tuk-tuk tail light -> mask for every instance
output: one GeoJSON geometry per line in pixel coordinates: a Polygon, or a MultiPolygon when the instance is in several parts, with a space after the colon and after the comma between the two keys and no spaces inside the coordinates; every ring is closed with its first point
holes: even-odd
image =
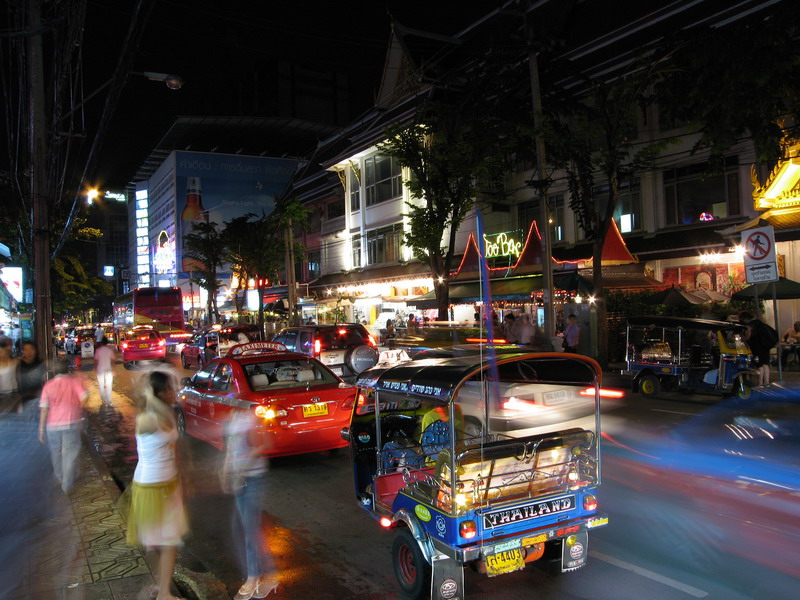
{"type": "Polygon", "coordinates": [[[597,510],[598,506],[598,502],[596,496],[590,494],[586,494],[583,498],[583,506],[584,510],[591,511],[597,510]]]}
{"type": "Polygon", "coordinates": [[[390,518],[386,517],[381,517],[379,522],[382,527],[386,528],[390,528],[392,525],[392,521],[390,518]]]}
{"type": "Polygon", "coordinates": [[[459,532],[460,536],[466,539],[471,539],[477,536],[477,526],[475,521],[471,520],[465,520],[460,523],[459,528],[459,532]]]}

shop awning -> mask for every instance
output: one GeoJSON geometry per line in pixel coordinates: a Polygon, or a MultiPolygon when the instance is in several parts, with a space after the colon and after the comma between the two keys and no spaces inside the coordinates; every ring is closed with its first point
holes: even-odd
{"type": "MultiPolygon", "coordinates": [[[[531,293],[541,289],[542,283],[542,276],[532,276],[528,277],[490,280],[490,286],[492,301],[499,301],[522,300],[530,298],[531,293]]],[[[458,282],[450,284],[450,302],[454,304],[464,304],[482,301],[481,284],[477,281],[471,282],[458,282]]],[[[420,308],[435,307],[436,303],[435,291],[431,291],[421,296],[408,300],[408,303],[420,308]]]]}

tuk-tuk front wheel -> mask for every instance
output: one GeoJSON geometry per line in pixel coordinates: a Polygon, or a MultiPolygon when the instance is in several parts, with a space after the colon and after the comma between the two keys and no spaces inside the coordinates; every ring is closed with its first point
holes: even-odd
{"type": "Polygon", "coordinates": [[[740,375],[736,379],[734,383],[733,392],[735,397],[740,400],[745,400],[749,399],[752,393],[752,389],[750,385],[745,376],[740,375]]]}
{"type": "Polygon", "coordinates": [[[397,580],[405,594],[416,600],[430,594],[431,567],[426,561],[416,540],[408,528],[402,527],[395,538],[392,549],[393,566],[397,580]]]}
{"type": "Polygon", "coordinates": [[[655,375],[648,373],[641,376],[639,380],[639,391],[641,395],[647,398],[653,397],[659,393],[661,388],[660,381],[655,375]]]}

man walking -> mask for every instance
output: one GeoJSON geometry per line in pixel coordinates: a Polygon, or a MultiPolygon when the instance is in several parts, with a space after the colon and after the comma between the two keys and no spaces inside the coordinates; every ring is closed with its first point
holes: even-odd
{"type": "Polygon", "coordinates": [[[577,317],[572,313],[568,318],[568,323],[564,331],[563,347],[565,352],[574,353],[578,353],[578,348],[580,333],[580,329],[577,323],[577,317]]]}
{"type": "Polygon", "coordinates": [[[22,334],[22,330],[18,324],[14,324],[11,330],[10,335],[13,345],[13,353],[16,357],[20,354],[21,350],[22,334]]]}
{"type": "Polygon", "coordinates": [[[113,349],[108,344],[107,338],[103,337],[97,345],[94,356],[94,363],[100,396],[104,406],[112,406],[112,397],[113,367],[115,356],[113,349]]]}

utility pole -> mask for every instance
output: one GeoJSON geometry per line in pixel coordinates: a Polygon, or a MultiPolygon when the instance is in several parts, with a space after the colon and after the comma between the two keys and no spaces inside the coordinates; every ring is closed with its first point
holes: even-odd
{"type": "Polygon", "coordinates": [[[549,185],[545,175],[546,163],[544,137],[542,130],[543,120],[541,94],[538,65],[538,53],[535,48],[533,27],[531,13],[526,14],[526,34],[529,51],[529,67],[534,118],[536,159],[538,176],[534,186],[539,196],[540,212],[543,284],[543,296],[545,308],[544,332],[548,345],[555,335],[555,319],[553,297],[553,275],[551,257],[552,253],[549,206],[547,193],[549,185]]]}
{"type": "Polygon", "coordinates": [[[289,325],[294,326],[299,324],[295,310],[297,303],[297,296],[294,265],[294,237],[291,217],[286,222],[284,231],[286,255],[285,259],[286,269],[287,301],[289,305],[289,325]]]}
{"type": "Polygon", "coordinates": [[[34,266],[34,337],[42,355],[50,358],[52,350],[52,340],[51,329],[52,321],[50,267],[50,232],[49,228],[48,183],[45,116],[45,107],[40,0],[28,0],[29,16],[29,26],[27,70],[29,94],[29,138],[30,188],[33,211],[33,244],[34,266]]]}

